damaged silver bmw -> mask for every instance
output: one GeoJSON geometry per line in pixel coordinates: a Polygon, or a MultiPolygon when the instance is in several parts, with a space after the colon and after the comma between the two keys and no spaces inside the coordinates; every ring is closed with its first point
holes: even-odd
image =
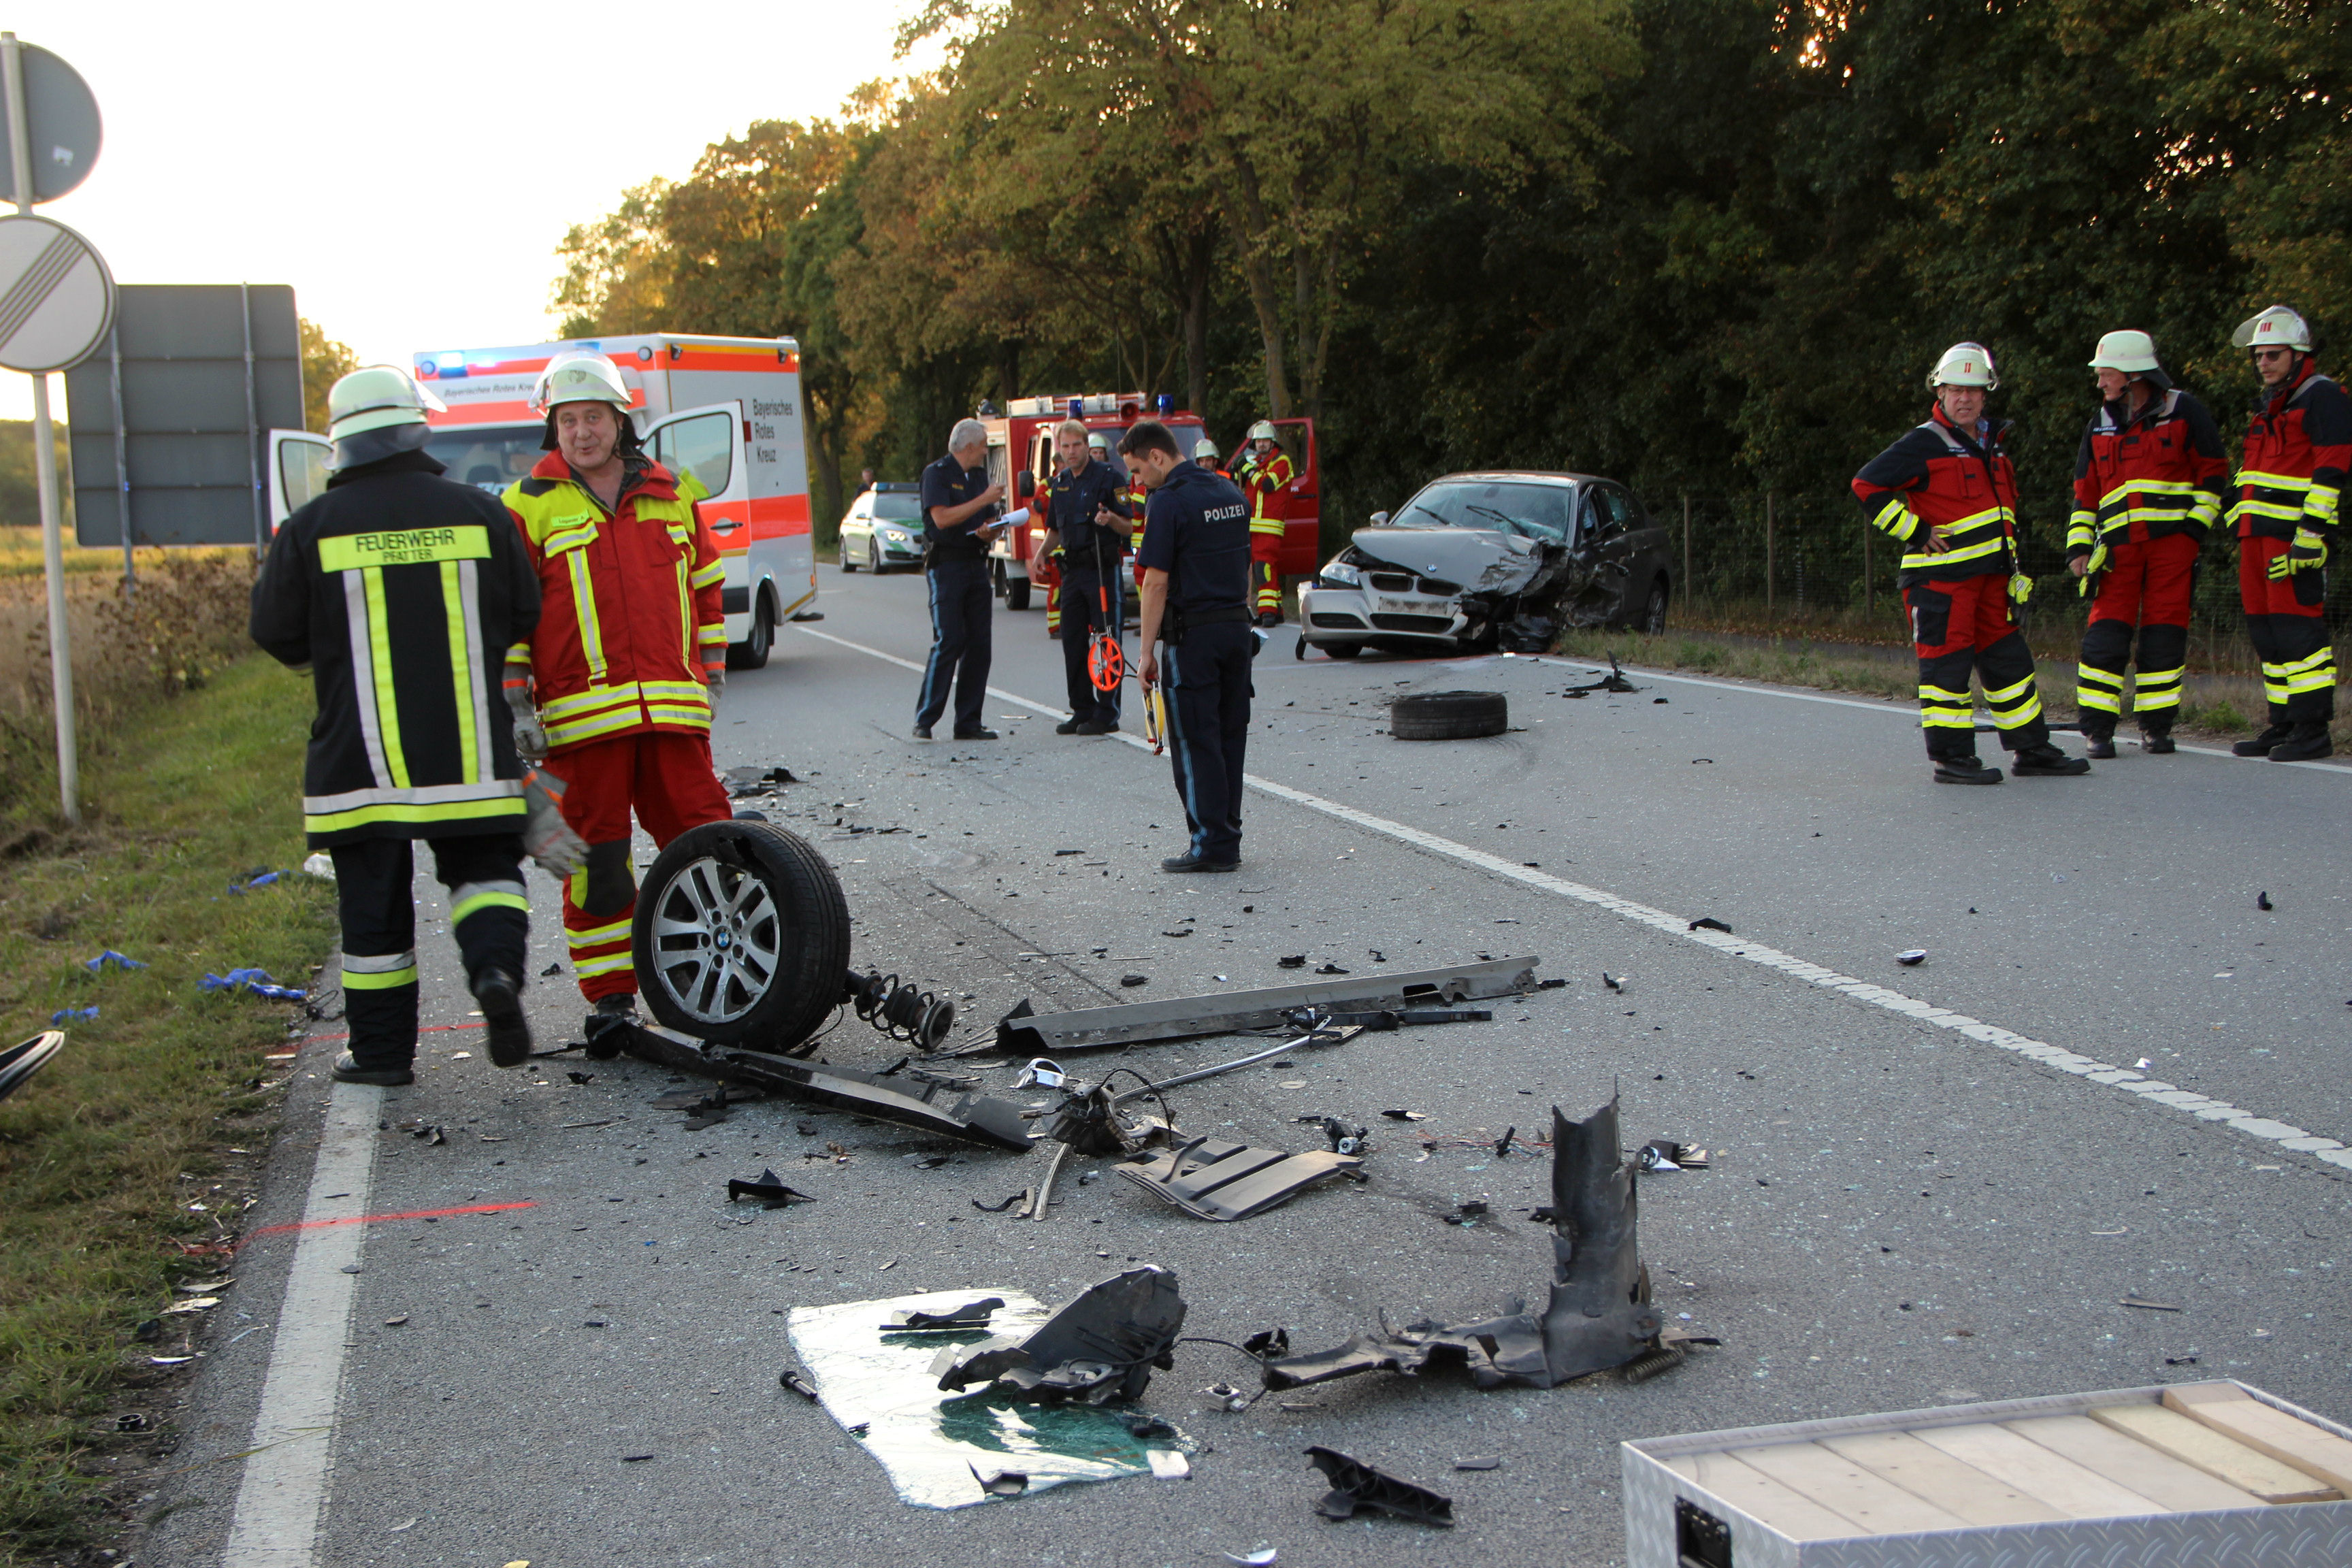
{"type": "Polygon", "coordinates": [[[1335,658],[1353,658],[1367,647],[1398,652],[1545,651],[1562,628],[1621,626],[1654,634],[1664,629],[1671,588],[1666,536],[1628,489],[1613,480],[1570,472],[1493,471],[1450,474],[1429,482],[1395,516],[1381,512],[1298,593],[1301,629],[1298,658],[1310,647],[1335,658]]]}

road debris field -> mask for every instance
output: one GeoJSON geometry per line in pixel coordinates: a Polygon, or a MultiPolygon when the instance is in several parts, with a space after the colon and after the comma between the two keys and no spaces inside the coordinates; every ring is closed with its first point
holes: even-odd
{"type": "MultiPolygon", "coordinates": [[[[427,1025],[414,1089],[328,1088],[336,1023],[309,1025],[267,1188],[226,1288],[188,1341],[201,1357],[140,1562],[208,1565],[256,1541],[316,1544],[289,1564],[752,1564],[1625,1562],[1621,1441],[2089,1391],[2235,1378],[2341,1422],[2352,1325],[2339,1279],[2352,1226],[2343,941],[2352,923],[2344,770],[2128,757],[2070,784],[1932,793],[1907,709],[1738,688],[1535,658],[1294,660],[1284,627],[1259,660],[1239,874],[1162,877],[1182,824],[1164,761],[1120,740],[1055,737],[1060,657],[1034,616],[999,616],[991,742],[907,738],[927,628],[920,581],[857,578],[730,687],[713,744],[740,799],[821,853],[847,897],[856,972],[891,976],[956,1012],[932,1052],[839,1009],[799,1062],[1003,1104],[1047,1137],[1027,1152],[753,1083],[576,1051],[490,1070],[438,909],[419,911],[427,1025]],[[1180,1037],[1040,1040],[1058,1017],[1303,985],[1373,988],[1381,974],[1504,968],[1506,982],[1453,996],[1317,1001],[1326,1016],[1180,1037]],[[1383,731],[1392,697],[1474,688],[1507,697],[1504,734],[1403,745],[1383,731]],[[1622,1249],[1594,1216],[1561,1218],[1561,1130],[1622,1215],[1622,1249]],[[1276,1197],[1228,1217],[1211,1165],[1307,1159],[1276,1197]],[[1545,1362],[1569,1317],[1618,1336],[1609,1355],[1545,1362]],[[1613,1302],[1568,1288],[1581,1238],[1616,1271],[1613,1302]],[[2169,823],[2168,855],[2150,858],[2118,825],[2169,823]]],[[[534,876],[531,1016],[542,1047],[581,1037],[551,885],[534,876]]],[[[939,1022],[909,1000],[901,1035],[939,1022]]]]}

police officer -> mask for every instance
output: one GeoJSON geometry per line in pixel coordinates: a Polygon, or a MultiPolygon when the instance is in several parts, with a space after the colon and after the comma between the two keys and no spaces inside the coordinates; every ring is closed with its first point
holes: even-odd
{"type": "Polygon", "coordinates": [[[1161,861],[1165,872],[1230,872],[1239,862],[1241,799],[1252,688],[1250,665],[1260,640],[1251,622],[1250,505],[1229,480],[1183,458],[1165,425],[1146,419],[1131,426],[1118,449],[1150,492],[1145,533],[1138,557],[1146,573],[1141,593],[1140,680],[1148,687],[1160,681],[1163,667],[1157,646],[1164,642],[1169,749],[1191,836],[1185,853],[1161,861]]]}
{"type": "Polygon", "coordinates": [[[926,571],[934,639],[921,685],[913,736],[927,741],[949,703],[951,685],[955,706],[955,740],[994,740],[998,734],[982,724],[986,687],[992,661],[992,592],[987,558],[990,543],[1005,524],[998,521],[1003,487],[986,476],[987,432],[978,418],[965,418],[952,426],[948,454],[925,468],[920,483],[926,571]]]}
{"type": "Polygon", "coordinates": [[[1096,634],[1107,635],[1115,646],[1122,632],[1124,588],[1119,571],[1132,535],[1126,484],[1108,461],[1097,461],[1083,422],[1067,418],[1055,428],[1055,449],[1063,466],[1048,484],[1050,526],[1041,548],[1050,556],[1058,552],[1061,566],[1062,647],[1071,717],[1056,727],[1056,733],[1092,736],[1114,732],[1119,729],[1119,689],[1097,689],[1090,675],[1089,654],[1096,634]]]}
{"type": "Polygon", "coordinates": [[[336,868],[349,1046],[331,1068],[337,1081],[390,1087],[411,1084],[418,1026],[412,839],[426,839],[448,896],[452,929],[496,1065],[514,1068],[528,1058],[532,1039],[519,999],[526,970],[527,903],[520,865],[527,802],[499,671],[509,644],[530,637],[541,616],[541,593],[521,540],[495,496],[442,478],[442,465],[425,453],[427,412],[443,405],[399,369],[376,365],[342,376],[329,394],[333,469],[325,493],[297,510],[278,531],[251,595],[250,636],[289,668],[311,673],[318,708],[305,766],[305,823],[310,847],[327,850],[336,868]]]}

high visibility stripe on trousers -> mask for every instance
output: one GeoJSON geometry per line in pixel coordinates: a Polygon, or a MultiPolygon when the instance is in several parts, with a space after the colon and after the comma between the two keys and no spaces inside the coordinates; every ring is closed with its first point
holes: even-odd
{"type": "Polygon", "coordinates": [[[2273,705],[2284,705],[2299,693],[2332,689],[2337,680],[2332,647],[2326,647],[2301,659],[2276,663],[2264,661],[2262,666],[2267,700],[2273,705]]]}
{"type": "Polygon", "coordinates": [[[2015,729],[2041,717],[2042,710],[2034,677],[2030,673],[2019,681],[1999,689],[1988,689],[1985,694],[1987,706],[1990,710],[1997,728],[2004,731],[2015,729]]]}
{"type": "Polygon", "coordinates": [[[2139,670],[2135,680],[2134,711],[2142,713],[2176,709],[2179,705],[2185,666],[2160,671],[2139,670]]]}
{"type": "Polygon", "coordinates": [[[417,984],[417,968],[415,951],[411,950],[397,953],[380,955],[354,955],[346,953],[342,960],[342,983],[344,990],[382,991],[417,984]]]}
{"type": "MultiPolygon", "coordinates": [[[[2122,676],[2120,672],[2103,669],[2088,664],[2077,664],[2077,700],[2079,708],[2118,715],[2122,710],[2122,676]]],[[[2179,673],[2177,669],[2173,674],[2177,690],[2177,683],[2179,673]]]]}
{"type": "MultiPolygon", "coordinates": [[[[567,923],[565,936],[575,974],[583,981],[595,976],[634,970],[631,940],[633,917],[625,915],[619,920],[575,929],[567,923]]],[[[585,872],[575,875],[574,900],[584,893],[585,872]]],[[[575,908],[567,908],[566,918],[595,919],[575,908]]]]}
{"type": "Polygon", "coordinates": [[[1923,728],[1929,730],[1943,728],[1973,730],[1973,700],[1968,690],[1954,690],[1923,682],[1918,689],[1923,728]]]}

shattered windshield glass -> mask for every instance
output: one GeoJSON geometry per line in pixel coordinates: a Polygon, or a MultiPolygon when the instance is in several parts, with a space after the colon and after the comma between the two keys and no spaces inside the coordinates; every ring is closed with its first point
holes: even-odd
{"type": "Polygon", "coordinates": [[[1570,486],[1505,480],[1443,480],[1424,488],[1391,522],[1390,526],[1464,528],[1505,531],[1564,543],[1570,536],[1575,489],[1570,486]]]}

